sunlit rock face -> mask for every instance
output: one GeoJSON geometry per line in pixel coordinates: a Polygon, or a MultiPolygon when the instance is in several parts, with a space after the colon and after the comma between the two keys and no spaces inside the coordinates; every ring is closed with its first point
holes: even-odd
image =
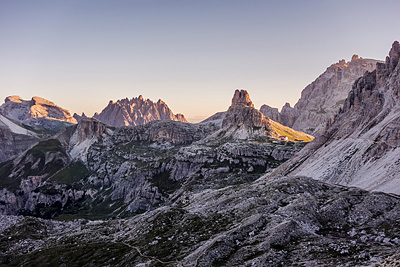
{"type": "Polygon", "coordinates": [[[56,132],[69,125],[77,123],[76,119],[72,117],[69,111],[56,105],[52,102],[43,98],[38,97],[34,97],[30,100],[24,100],[18,96],[10,96],[5,99],[5,103],[0,106],[0,112],[6,117],[17,122],[20,122],[26,125],[42,127],[56,132]]]}
{"type": "Polygon", "coordinates": [[[299,100],[293,108],[287,103],[286,103],[278,117],[275,111],[267,106],[263,106],[259,109],[265,116],[279,118],[278,122],[297,130],[303,131],[310,134],[315,135],[322,129],[328,121],[332,120],[342,106],[346,98],[352,87],[353,83],[367,71],[373,71],[376,67],[376,63],[381,62],[373,59],[364,59],[354,54],[351,61],[340,60],[338,63],[333,64],[313,82],[304,89],[299,100]]]}
{"type": "Polygon", "coordinates": [[[222,135],[236,139],[240,139],[257,138],[263,136],[277,139],[280,136],[288,136],[290,141],[302,140],[303,141],[311,141],[313,137],[302,132],[296,131],[280,124],[263,115],[259,110],[255,109],[248,93],[246,90],[236,90],[232,99],[232,103],[228,110],[224,115],[222,123],[222,129],[215,135],[222,135]]]}
{"type": "Polygon", "coordinates": [[[254,106],[247,91],[245,90],[235,90],[235,91],[234,95],[232,99],[232,104],[230,105],[234,106],[238,104],[243,104],[246,106],[248,106],[254,108],[254,106]]]}
{"type": "Polygon", "coordinates": [[[183,114],[178,114],[175,115],[165,102],[159,100],[155,103],[148,99],[145,100],[141,95],[138,97],[130,100],[127,98],[119,100],[116,102],[110,101],[106,108],[99,114],[95,114],[94,117],[107,124],[107,125],[119,127],[122,126],[133,126],[142,125],[155,120],[163,120],[187,122],[183,114]]]}
{"type": "Polygon", "coordinates": [[[230,125],[236,125],[240,126],[242,125],[260,127],[264,127],[262,126],[268,127],[267,119],[266,119],[261,112],[254,108],[254,106],[247,91],[245,90],[236,90],[232,99],[232,103],[226,114],[222,124],[223,127],[230,125]]]}
{"type": "Polygon", "coordinates": [[[395,42],[392,47],[385,63],[377,63],[376,70],[366,73],[356,81],[344,102],[343,106],[333,121],[318,138],[287,163],[275,172],[296,175],[304,175],[332,183],[360,187],[366,189],[400,194],[400,175],[399,171],[400,157],[400,66],[399,62],[400,48],[399,42],[395,42]]]}
{"type": "Polygon", "coordinates": [[[10,96],[5,99],[5,103],[0,107],[0,111],[7,117],[11,119],[16,121],[25,123],[27,120],[31,119],[45,117],[43,118],[53,119],[73,123],[77,123],[76,119],[72,117],[69,111],[58,106],[52,102],[43,98],[38,97],[34,97],[30,100],[24,100],[18,96],[10,96]]]}

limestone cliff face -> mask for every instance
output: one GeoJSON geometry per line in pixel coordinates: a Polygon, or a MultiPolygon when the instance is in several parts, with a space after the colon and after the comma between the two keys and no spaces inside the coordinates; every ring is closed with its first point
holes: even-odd
{"type": "Polygon", "coordinates": [[[52,130],[57,131],[69,125],[77,123],[76,119],[72,117],[69,111],[60,107],[48,100],[38,97],[34,97],[30,100],[24,100],[18,96],[10,96],[5,99],[5,103],[0,106],[0,112],[6,117],[12,120],[31,126],[37,126],[52,130]]]}
{"type": "Polygon", "coordinates": [[[400,64],[398,64],[400,56],[400,43],[394,42],[385,63],[377,63],[376,70],[366,73],[354,83],[353,87],[339,112],[335,117],[332,123],[328,124],[325,131],[313,143],[308,146],[289,162],[280,168],[277,172],[290,173],[294,175],[304,175],[330,182],[351,186],[357,186],[365,189],[389,192],[400,194],[400,176],[399,172],[400,152],[400,64]]]}
{"type": "Polygon", "coordinates": [[[275,121],[280,122],[283,124],[284,124],[282,121],[280,112],[279,112],[278,108],[274,108],[267,105],[262,105],[259,111],[265,116],[275,121]]]}
{"type": "Polygon", "coordinates": [[[293,108],[287,103],[283,108],[279,116],[268,107],[263,107],[260,109],[267,117],[271,116],[280,119],[277,121],[296,130],[304,131],[315,136],[320,130],[324,128],[325,124],[332,120],[342,106],[349,92],[351,91],[353,83],[367,71],[373,71],[379,61],[371,59],[364,59],[354,54],[350,62],[341,59],[338,63],[333,64],[313,82],[304,89],[299,100],[293,108]]]}
{"type": "Polygon", "coordinates": [[[145,100],[141,95],[139,97],[130,99],[126,98],[116,102],[110,101],[107,107],[99,114],[95,114],[94,117],[108,125],[117,127],[124,126],[133,126],[142,125],[155,120],[164,120],[188,122],[182,114],[174,114],[169,108],[166,103],[161,100],[155,103],[148,99],[145,100]]]}

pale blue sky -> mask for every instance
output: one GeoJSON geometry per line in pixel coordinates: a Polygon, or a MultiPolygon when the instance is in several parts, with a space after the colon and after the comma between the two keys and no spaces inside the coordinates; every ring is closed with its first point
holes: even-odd
{"type": "Polygon", "coordinates": [[[39,1],[1,0],[0,5],[0,99],[10,95],[19,95],[26,99],[36,96],[44,97],[73,112],[91,114],[99,112],[112,100],[136,97],[140,94],[155,101],[161,97],[175,113],[182,113],[191,120],[203,118],[228,108],[235,88],[247,89],[257,109],[263,104],[281,108],[286,101],[294,105],[300,97],[301,90],[315,79],[331,64],[343,58],[349,61],[354,53],[366,58],[385,59],[393,41],[400,39],[399,26],[400,1],[320,1],[300,1],[204,0],[200,1],[188,0],[74,1],[39,1]]]}

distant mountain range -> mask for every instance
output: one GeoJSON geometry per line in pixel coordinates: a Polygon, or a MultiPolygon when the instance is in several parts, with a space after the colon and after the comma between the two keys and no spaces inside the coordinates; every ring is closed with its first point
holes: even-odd
{"type": "Polygon", "coordinates": [[[148,99],[145,100],[141,95],[139,97],[130,99],[126,98],[116,102],[110,101],[106,108],[99,114],[95,114],[93,117],[103,122],[108,125],[117,127],[126,126],[132,126],[143,125],[151,121],[160,120],[187,122],[183,114],[174,114],[164,101],[160,99],[155,103],[148,99]]]}

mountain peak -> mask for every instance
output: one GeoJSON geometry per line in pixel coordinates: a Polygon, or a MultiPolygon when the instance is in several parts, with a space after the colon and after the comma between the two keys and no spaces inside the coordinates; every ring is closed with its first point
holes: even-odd
{"type": "Polygon", "coordinates": [[[110,101],[107,107],[99,114],[95,114],[94,117],[107,125],[119,127],[124,126],[133,126],[142,125],[155,120],[165,120],[187,122],[187,121],[182,114],[174,114],[167,104],[160,99],[155,103],[149,99],[144,100],[144,96],[140,95],[138,97],[134,97],[130,100],[127,98],[115,101],[115,103],[110,101]]]}
{"type": "Polygon", "coordinates": [[[4,103],[11,102],[20,103],[24,100],[19,96],[15,95],[16,96],[10,96],[6,97],[4,101],[6,102],[4,103]]]}
{"type": "Polygon", "coordinates": [[[361,58],[357,55],[355,54],[354,54],[351,59],[351,61],[357,60],[361,58]]]}
{"type": "Polygon", "coordinates": [[[21,123],[32,126],[40,126],[57,131],[62,128],[70,124],[67,123],[78,123],[71,115],[69,111],[58,106],[53,102],[40,97],[35,96],[30,100],[24,100],[18,96],[10,96],[5,99],[5,103],[0,106],[0,111],[8,118],[21,123]]]}
{"type": "Polygon", "coordinates": [[[391,70],[395,69],[398,64],[400,57],[400,45],[398,41],[396,41],[392,44],[392,48],[390,50],[389,55],[386,59],[386,63],[387,67],[391,70]]]}
{"type": "Polygon", "coordinates": [[[254,108],[254,106],[247,91],[248,90],[240,90],[236,89],[234,95],[232,99],[232,106],[240,104],[245,104],[243,105],[248,106],[254,108]]]}

